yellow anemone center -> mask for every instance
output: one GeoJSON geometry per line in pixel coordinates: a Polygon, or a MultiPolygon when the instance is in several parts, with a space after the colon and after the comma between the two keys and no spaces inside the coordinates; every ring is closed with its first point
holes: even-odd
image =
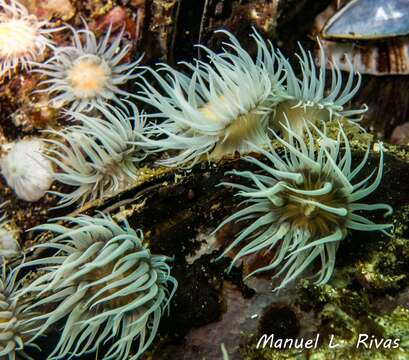
{"type": "Polygon", "coordinates": [[[76,60],[71,68],[67,73],[67,79],[75,95],[80,98],[91,98],[95,97],[105,88],[111,73],[109,66],[104,61],[104,60],[94,55],[86,55],[76,60]]]}
{"type": "Polygon", "coordinates": [[[13,20],[15,19],[0,23],[0,57],[15,56],[20,56],[26,53],[30,53],[35,46],[35,41],[37,34],[37,29],[28,22],[23,20],[13,20]]]}

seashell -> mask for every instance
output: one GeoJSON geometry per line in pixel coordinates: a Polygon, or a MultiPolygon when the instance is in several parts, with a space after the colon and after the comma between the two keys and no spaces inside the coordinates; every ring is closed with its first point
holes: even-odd
{"type": "MultiPolygon", "coordinates": [[[[320,41],[328,56],[334,62],[336,62],[340,69],[344,71],[349,71],[349,66],[347,60],[349,58],[355,70],[363,74],[380,75],[396,75],[409,74],[409,38],[400,36],[391,36],[380,41],[361,41],[357,43],[354,41],[333,41],[333,39],[328,39],[323,33],[330,23],[332,19],[340,17],[339,13],[344,13],[348,7],[357,1],[351,2],[340,10],[337,9],[336,0],[315,18],[312,30],[312,34],[319,37],[320,41]]],[[[357,33],[354,38],[350,36],[349,40],[363,40],[362,35],[359,39],[357,33]]],[[[409,30],[409,7],[407,10],[407,21],[409,30]]],[[[398,0],[398,2],[405,2],[409,5],[409,1],[398,0]]],[[[379,3],[381,0],[371,0],[375,3],[379,3]]],[[[317,54],[318,56],[319,50],[317,45],[317,54]]],[[[369,29],[369,21],[366,21],[369,29]]],[[[369,18],[368,14],[365,19],[369,18]]],[[[368,9],[371,6],[367,5],[368,9]]],[[[391,3],[396,1],[390,1],[391,3]]]]}
{"type": "Polygon", "coordinates": [[[409,34],[409,0],[352,0],[332,17],[330,19],[322,30],[322,35],[324,38],[341,39],[355,39],[362,40],[381,39],[405,35],[409,34]]]}

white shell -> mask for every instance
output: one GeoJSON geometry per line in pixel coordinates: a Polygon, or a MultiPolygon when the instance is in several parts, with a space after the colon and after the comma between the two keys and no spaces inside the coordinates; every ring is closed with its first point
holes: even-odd
{"type": "Polygon", "coordinates": [[[52,163],[41,153],[42,143],[40,139],[33,138],[29,140],[21,140],[13,144],[8,153],[0,159],[0,171],[6,180],[8,185],[12,188],[20,199],[31,202],[39,200],[51,186],[53,179],[52,163]]]}

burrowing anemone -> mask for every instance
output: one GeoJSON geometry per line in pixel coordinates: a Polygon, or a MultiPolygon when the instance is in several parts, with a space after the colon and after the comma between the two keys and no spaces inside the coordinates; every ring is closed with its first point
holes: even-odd
{"type": "Polygon", "coordinates": [[[391,224],[376,224],[362,215],[364,211],[385,210],[388,215],[393,209],[387,204],[365,204],[360,201],[375,190],[381,182],[383,170],[383,146],[379,144],[380,157],[378,170],[373,182],[369,184],[375,172],[374,170],[369,176],[354,183],[356,177],[366,165],[370,150],[369,146],[362,161],[353,169],[352,164],[352,155],[349,142],[341,126],[337,140],[332,140],[314,126],[313,130],[320,136],[316,140],[306,124],[307,139],[294,132],[288,124],[284,127],[288,135],[287,142],[275,134],[276,139],[284,148],[285,152],[283,156],[279,156],[273,147],[269,152],[259,148],[254,148],[266,157],[267,163],[253,157],[245,157],[246,161],[256,166],[261,172],[243,171],[232,171],[231,174],[245,180],[245,184],[227,182],[223,184],[238,190],[237,195],[244,199],[242,208],[222,222],[219,228],[230,222],[250,221],[249,225],[242,230],[225,250],[223,256],[235,247],[237,251],[230,268],[240,259],[254,253],[261,252],[272,255],[270,263],[253,271],[248,276],[264,271],[279,270],[275,277],[284,276],[278,288],[282,288],[297,277],[316,259],[320,259],[321,267],[316,275],[318,284],[327,283],[333,272],[337,249],[340,243],[347,235],[349,229],[364,231],[384,231],[390,228],[391,224]]]}
{"type": "Polygon", "coordinates": [[[46,47],[52,44],[49,35],[54,29],[45,29],[46,21],[39,21],[35,15],[29,14],[26,8],[14,0],[7,1],[5,0],[0,0],[0,78],[4,75],[10,75],[11,71],[20,66],[25,69],[30,67],[30,62],[34,60],[43,53],[46,47]]]}
{"type": "Polygon", "coordinates": [[[7,153],[0,158],[0,173],[5,179],[8,185],[12,188],[19,199],[30,202],[37,201],[42,198],[50,187],[53,181],[53,171],[52,164],[42,153],[44,146],[44,142],[39,138],[33,137],[31,138],[18,140],[14,143],[9,144],[3,147],[9,148],[7,153]]]}
{"type": "Polygon", "coordinates": [[[37,64],[39,73],[49,77],[41,83],[48,86],[40,91],[54,94],[51,100],[55,107],[69,106],[69,110],[81,112],[91,110],[98,104],[101,108],[111,101],[122,107],[125,107],[121,98],[133,95],[119,88],[122,84],[138,76],[133,74],[140,60],[133,62],[123,61],[129,50],[129,45],[120,47],[123,39],[123,29],[111,42],[111,27],[102,39],[98,40],[95,35],[86,25],[82,31],[71,28],[73,35],[72,45],[55,49],[54,56],[44,63],[37,64]]]}
{"type": "Polygon", "coordinates": [[[291,124],[292,130],[299,134],[303,134],[304,128],[304,120],[318,124],[322,121],[328,121],[343,118],[351,122],[355,123],[360,120],[362,116],[367,110],[366,104],[361,108],[355,109],[351,109],[347,106],[349,102],[359,90],[361,83],[361,77],[359,72],[355,78],[354,68],[347,56],[346,61],[349,66],[349,75],[345,82],[342,76],[342,73],[335,62],[329,62],[330,66],[331,77],[330,81],[328,81],[326,71],[327,58],[324,49],[320,46],[320,55],[319,59],[320,65],[318,69],[315,64],[311,53],[304,50],[300,44],[301,55],[297,55],[301,72],[301,78],[296,77],[294,69],[288,61],[280,52],[280,58],[286,73],[285,81],[283,85],[286,98],[278,104],[271,119],[271,127],[284,129],[279,125],[284,123],[288,120],[291,124]],[[329,89],[325,89],[328,82],[329,89]]]}
{"type": "Polygon", "coordinates": [[[249,150],[248,141],[260,146],[270,142],[267,130],[270,116],[275,106],[282,96],[283,67],[270,43],[266,43],[257,33],[251,34],[257,47],[257,55],[255,60],[243,49],[237,39],[231,33],[220,31],[229,37],[229,42],[224,43],[225,49],[220,53],[216,53],[205,47],[201,48],[207,53],[209,64],[197,59],[194,64],[184,63],[190,73],[187,75],[164,64],[158,71],[151,71],[164,92],[159,92],[147,81],[140,85],[139,99],[156,108],[157,112],[151,115],[164,121],[154,125],[151,133],[161,137],[146,139],[147,146],[151,147],[152,151],[175,151],[175,154],[158,162],[168,166],[190,166],[204,158],[217,158],[236,152],[245,152],[249,150]]]}
{"type": "Polygon", "coordinates": [[[101,113],[101,117],[92,117],[83,115],[79,113],[71,113],[72,117],[81,123],[58,131],[51,130],[47,132],[54,137],[43,140],[48,144],[48,158],[55,164],[58,169],[54,174],[54,178],[58,181],[74,188],[70,193],[55,193],[61,198],[59,206],[67,206],[78,201],[82,204],[88,200],[99,200],[120,190],[138,178],[138,165],[146,156],[145,151],[139,146],[132,143],[139,140],[139,135],[144,133],[144,118],[133,106],[133,114],[130,116],[116,108],[106,105],[106,107],[96,107],[101,113]]]}
{"type": "Polygon", "coordinates": [[[74,225],[70,228],[56,224],[42,225],[36,229],[53,232],[55,236],[51,242],[39,246],[55,252],[52,256],[31,261],[28,265],[44,265],[45,273],[23,289],[25,293],[37,294],[39,300],[31,308],[43,309],[43,314],[32,318],[32,321],[43,321],[34,338],[48,331],[62,319],[65,320],[60,339],[50,357],[68,359],[95,351],[104,344],[109,346],[104,358],[117,360],[136,359],[151,345],[156,334],[162,314],[167,308],[177,286],[177,280],[170,275],[169,258],[161,255],[154,255],[142,244],[143,238],[142,232],[133,230],[125,220],[122,226],[113,221],[108,215],[92,218],[88,216],[68,217],[61,219],[74,225]],[[131,350],[133,344],[138,345],[131,350]]]}

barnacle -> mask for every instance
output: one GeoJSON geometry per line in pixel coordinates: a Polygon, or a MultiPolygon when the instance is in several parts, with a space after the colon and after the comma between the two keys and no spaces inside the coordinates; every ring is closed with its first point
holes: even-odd
{"type": "Polygon", "coordinates": [[[310,128],[305,122],[307,140],[291,129],[288,123],[284,127],[288,135],[288,140],[284,140],[274,133],[277,141],[283,145],[285,152],[281,158],[272,146],[270,152],[256,148],[272,164],[270,165],[253,157],[245,157],[245,160],[259,168],[263,173],[248,171],[234,171],[230,173],[248,181],[251,185],[228,182],[224,184],[239,190],[237,195],[245,199],[243,203],[244,207],[223,221],[218,229],[228,223],[252,220],[251,224],[243,229],[226,249],[224,255],[234,248],[240,247],[232,262],[230,269],[236,261],[248,255],[261,251],[274,254],[269,264],[252,272],[248,276],[267,270],[280,269],[275,276],[285,275],[279,287],[283,287],[298,276],[318,257],[321,261],[321,268],[317,274],[317,284],[323,284],[329,280],[333,272],[338,245],[346,236],[349,229],[365,231],[384,231],[392,226],[388,224],[376,224],[359,214],[364,211],[385,210],[389,215],[393,209],[387,204],[366,204],[359,201],[375,190],[381,182],[383,170],[383,146],[379,144],[380,157],[378,171],[372,183],[368,185],[374,174],[375,170],[367,177],[355,183],[352,182],[366,165],[370,150],[369,145],[364,157],[357,167],[352,168],[352,155],[349,141],[340,125],[337,141],[328,137],[316,127],[310,128]],[[316,131],[319,137],[315,139],[312,130],[316,131]]]}
{"type": "Polygon", "coordinates": [[[0,158],[0,171],[6,180],[8,185],[12,188],[20,199],[31,202],[36,201],[43,197],[53,182],[53,173],[52,164],[42,153],[43,143],[41,139],[33,137],[34,138],[18,140],[16,143],[11,144],[11,148],[6,155],[0,158]]]}
{"type": "Polygon", "coordinates": [[[53,106],[58,107],[71,104],[69,110],[79,112],[92,110],[96,105],[104,106],[109,100],[125,108],[122,99],[117,95],[127,97],[132,94],[120,89],[119,86],[138,76],[132,74],[141,59],[131,63],[121,63],[129,51],[129,45],[119,48],[123,35],[123,29],[110,44],[111,27],[109,28],[104,38],[98,42],[94,33],[85,24],[85,28],[78,31],[72,28],[73,36],[72,45],[55,49],[54,56],[44,63],[38,64],[36,71],[50,78],[41,83],[48,86],[38,91],[56,94],[51,100],[53,106]],[[81,41],[81,36],[85,37],[85,41],[81,41]]]}
{"type": "MultiPolygon", "coordinates": [[[[4,258],[12,257],[18,254],[20,247],[17,238],[17,231],[12,230],[10,225],[6,218],[6,214],[2,214],[0,217],[0,266],[3,262],[4,258]]],[[[0,204],[0,211],[5,204],[5,203],[0,204]]]]}
{"type": "Polygon", "coordinates": [[[105,108],[97,106],[104,118],[89,117],[79,113],[71,113],[74,119],[79,120],[81,124],[72,126],[60,131],[51,130],[47,133],[54,135],[54,139],[50,138],[43,140],[49,144],[48,157],[59,169],[54,173],[54,177],[57,181],[76,188],[70,193],[54,192],[61,197],[59,206],[67,206],[77,201],[96,200],[120,190],[130,183],[138,178],[137,171],[139,162],[144,159],[146,155],[143,149],[131,142],[139,140],[139,134],[143,133],[144,123],[144,117],[133,107],[134,112],[131,118],[117,108],[107,105],[105,108]]]}
{"type": "Polygon", "coordinates": [[[28,265],[44,265],[47,271],[25,288],[24,292],[37,294],[41,297],[33,308],[45,306],[53,309],[36,317],[32,321],[44,321],[34,338],[42,334],[64,317],[66,321],[59,341],[49,358],[58,358],[69,359],[95,350],[108,340],[113,340],[103,359],[136,359],[150,346],[156,334],[161,317],[168,305],[177,287],[177,280],[170,275],[169,258],[165,256],[154,255],[142,244],[143,238],[142,232],[133,230],[125,220],[123,226],[117,224],[106,214],[98,218],[82,215],[76,218],[68,217],[63,219],[75,225],[72,229],[56,224],[40,225],[38,229],[54,232],[55,236],[51,242],[40,246],[57,251],[53,256],[31,261],[28,265]],[[135,355],[128,358],[133,341],[139,342],[135,355]]]}
{"type": "Polygon", "coordinates": [[[367,110],[366,105],[358,109],[349,109],[344,106],[354,97],[360,87],[361,81],[361,75],[357,73],[357,79],[354,85],[354,80],[355,76],[353,66],[347,56],[346,61],[350,69],[349,74],[344,87],[342,74],[335,61],[331,65],[331,81],[329,82],[326,76],[326,65],[327,61],[324,49],[320,46],[320,66],[318,70],[317,69],[310,51],[306,52],[300,44],[301,55],[297,55],[299,61],[301,73],[301,80],[297,77],[294,70],[289,62],[280,53],[281,61],[286,73],[284,86],[285,86],[286,99],[279,103],[271,120],[272,127],[281,128],[281,124],[285,124],[287,118],[290,121],[292,129],[299,134],[303,133],[304,120],[316,123],[331,120],[334,118],[345,118],[356,123],[367,110]],[[326,92],[326,83],[330,82],[330,88],[326,92]]]}
{"type": "Polygon", "coordinates": [[[146,143],[154,151],[177,151],[175,155],[158,162],[168,166],[191,165],[204,157],[216,158],[236,152],[244,152],[249,149],[248,141],[260,146],[269,142],[267,127],[270,115],[274,106],[283,96],[281,83],[283,74],[282,64],[270,43],[266,43],[257,33],[251,34],[257,46],[257,55],[255,60],[243,49],[237,39],[231,34],[225,31],[220,31],[228,36],[229,40],[222,52],[217,54],[206,47],[202,47],[207,54],[210,64],[197,59],[194,64],[183,63],[190,72],[188,76],[164,64],[158,71],[150,70],[165,93],[161,93],[145,80],[137,98],[156,108],[157,112],[151,116],[165,120],[163,122],[155,124],[151,132],[162,137],[147,139],[146,143]]]}
{"type": "Polygon", "coordinates": [[[50,32],[55,31],[52,29],[46,29],[42,28],[48,23],[45,21],[39,21],[36,16],[29,14],[25,7],[14,0],[7,1],[5,0],[0,0],[0,77],[6,74],[10,76],[11,71],[21,64],[22,69],[30,68],[30,61],[34,60],[43,53],[46,47],[51,45],[52,43],[49,37],[50,32]]]}
{"type": "Polygon", "coordinates": [[[36,346],[31,344],[29,338],[33,336],[36,322],[28,321],[37,315],[29,309],[29,302],[18,294],[21,288],[21,283],[15,279],[19,273],[16,271],[7,271],[5,265],[3,264],[0,275],[0,338],[0,356],[2,359],[15,360],[17,354],[21,356],[25,356],[24,349],[27,346],[36,346]]]}

